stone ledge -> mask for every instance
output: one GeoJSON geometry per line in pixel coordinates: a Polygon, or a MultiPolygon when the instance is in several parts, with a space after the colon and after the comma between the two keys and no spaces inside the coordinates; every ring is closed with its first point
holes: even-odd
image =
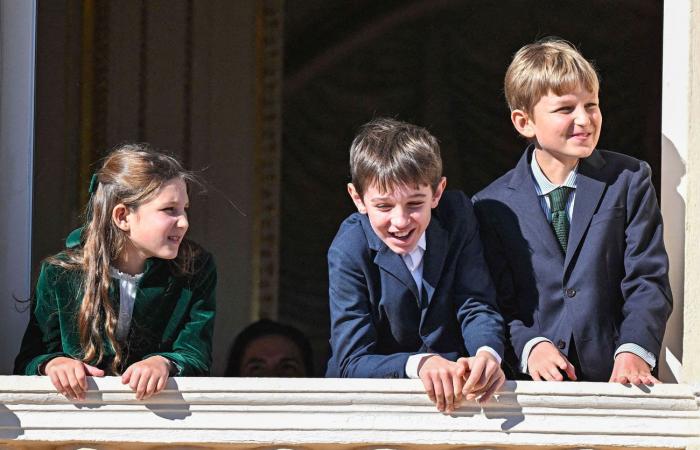
{"type": "Polygon", "coordinates": [[[471,402],[449,416],[438,413],[426,397],[419,380],[187,378],[170,379],[166,391],[146,402],[136,401],[132,392],[113,377],[90,379],[91,391],[84,402],[73,403],[56,393],[47,377],[0,376],[0,447],[119,448],[339,448],[411,448],[450,449],[470,447],[620,448],[683,448],[700,445],[700,386],[665,384],[647,388],[600,383],[562,383],[508,382],[496,398],[483,406],[471,402]]]}

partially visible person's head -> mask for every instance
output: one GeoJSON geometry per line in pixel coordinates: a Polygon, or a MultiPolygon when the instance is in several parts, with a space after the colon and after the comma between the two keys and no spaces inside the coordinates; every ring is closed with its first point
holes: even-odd
{"type": "Polygon", "coordinates": [[[235,339],[229,355],[225,376],[240,377],[313,377],[313,356],[310,343],[303,333],[296,328],[266,319],[262,319],[246,327],[235,339]]]}
{"type": "Polygon", "coordinates": [[[599,81],[597,73],[592,64],[583,57],[573,45],[564,40],[553,38],[546,38],[531,44],[525,45],[514,56],[506,72],[504,84],[505,97],[511,111],[518,109],[532,115],[535,106],[541,98],[551,92],[560,96],[581,89],[598,95],[599,81]]]}
{"type": "Polygon", "coordinates": [[[348,186],[348,191],[359,212],[367,215],[375,233],[396,254],[405,254],[414,250],[430,221],[432,208],[437,207],[447,181],[442,175],[442,164],[438,142],[427,130],[421,127],[389,118],[378,118],[364,125],[353,141],[350,150],[350,160],[351,182],[348,186]]]}

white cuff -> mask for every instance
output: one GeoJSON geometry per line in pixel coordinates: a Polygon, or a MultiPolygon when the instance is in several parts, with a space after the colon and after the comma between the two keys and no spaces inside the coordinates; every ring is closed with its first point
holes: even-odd
{"type": "Polygon", "coordinates": [[[626,343],[619,346],[614,355],[616,358],[618,354],[624,352],[628,352],[633,354],[639,357],[645,361],[649,365],[651,369],[654,369],[656,365],[656,358],[654,354],[648,351],[644,348],[634,343],[626,343]]]}
{"type": "Polygon", "coordinates": [[[476,353],[478,354],[481,351],[485,351],[491,354],[497,361],[499,365],[501,364],[502,360],[502,359],[498,353],[492,348],[488,346],[483,346],[479,348],[478,348],[476,353]]]}
{"type": "Polygon", "coordinates": [[[419,378],[418,369],[425,358],[435,355],[432,353],[422,353],[409,356],[405,368],[406,376],[409,378],[415,379],[419,378]]]}
{"type": "Polygon", "coordinates": [[[521,365],[520,369],[523,374],[528,374],[528,361],[529,355],[533,347],[538,344],[542,342],[551,342],[550,340],[544,337],[535,337],[528,341],[524,347],[521,357],[521,365]]]}

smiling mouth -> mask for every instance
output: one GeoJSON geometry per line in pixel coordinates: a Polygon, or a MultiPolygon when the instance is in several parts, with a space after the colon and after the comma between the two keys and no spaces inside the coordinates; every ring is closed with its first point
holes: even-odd
{"type": "Polygon", "coordinates": [[[581,132],[579,133],[575,133],[571,135],[571,137],[579,139],[585,139],[592,135],[592,133],[588,132],[581,132]]]}
{"type": "Polygon", "coordinates": [[[395,239],[402,241],[407,241],[412,235],[414,231],[414,229],[412,229],[407,231],[393,232],[389,232],[390,236],[395,239]]]}
{"type": "Polygon", "coordinates": [[[173,243],[178,243],[182,240],[182,236],[168,236],[167,240],[173,243]]]}

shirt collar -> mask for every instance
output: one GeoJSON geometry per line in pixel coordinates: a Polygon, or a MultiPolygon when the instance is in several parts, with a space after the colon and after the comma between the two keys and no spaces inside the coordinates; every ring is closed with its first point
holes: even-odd
{"type": "Polygon", "coordinates": [[[110,266],[109,269],[111,277],[117,279],[133,283],[137,282],[143,277],[144,273],[141,273],[133,275],[119,271],[119,270],[112,266],[110,266]]]}
{"type": "MultiPolygon", "coordinates": [[[[536,159],[534,150],[533,149],[530,165],[531,170],[539,196],[546,195],[560,186],[551,182],[542,171],[536,159]]],[[[578,163],[569,174],[561,186],[568,187],[574,189],[576,188],[576,180],[578,168],[578,163]]]]}
{"type": "Polygon", "coordinates": [[[421,264],[426,248],[426,236],[424,231],[420,237],[418,242],[416,246],[412,251],[407,254],[402,255],[402,257],[405,262],[408,269],[412,272],[421,264]]]}

